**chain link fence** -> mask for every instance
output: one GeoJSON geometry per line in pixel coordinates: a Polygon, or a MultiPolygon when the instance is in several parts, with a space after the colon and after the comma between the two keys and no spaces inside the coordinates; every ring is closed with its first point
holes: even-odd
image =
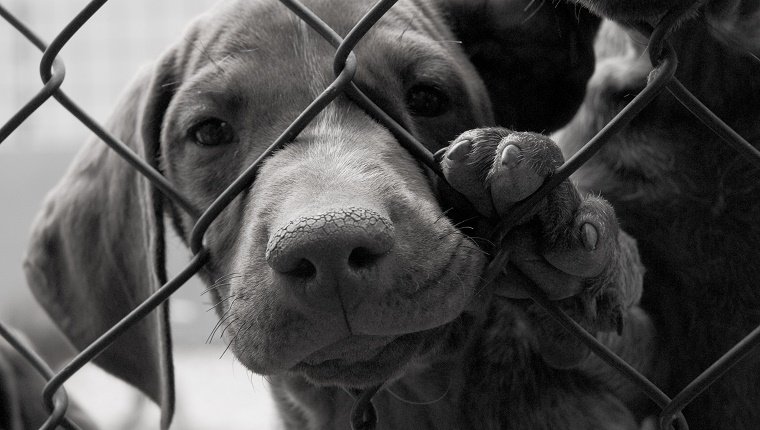
{"type": "MultiPolygon", "coordinates": [[[[221,211],[241,192],[253,183],[262,160],[297,136],[313,118],[341,94],[345,94],[387,128],[407,150],[433,171],[442,176],[434,155],[363,93],[352,80],[359,66],[352,50],[373,25],[395,4],[397,0],[380,0],[343,38],[297,0],[280,0],[335,48],[333,68],[336,78],[282,133],[260,157],[224,191],[210,207],[200,213],[165,178],[109,133],[60,89],[66,74],[65,66],[57,56],[69,40],[108,0],[93,0],[48,45],[1,5],[0,15],[32,44],[43,53],[39,71],[44,84],[37,94],[0,127],[1,143],[38,108],[53,98],[144,176],[168,198],[197,219],[191,234],[190,247],[194,257],[183,270],[56,373],[4,325],[0,322],[0,333],[47,381],[42,397],[50,414],[42,428],[79,428],[65,416],[69,402],[63,384],[128,329],[154,310],[206,264],[210,255],[204,244],[204,235],[221,211]]],[[[497,246],[514,225],[551,190],[573,173],[661,93],[668,91],[692,114],[754,165],[760,167],[760,152],[735,132],[691,94],[674,76],[677,66],[676,54],[666,38],[684,12],[673,9],[662,19],[656,28],[639,28],[649,36],[648,50],[654,69],[645,88],[591,140],[573,156],[532,195],[518,205],[498,227],[497,246]]],[[[680,411],[760,343],[759,326],[672,398],[603,345],[546,297],[542,291],[535,288],[528,295],[603,360],[622,374],[661,408],[659,424],[661,429],[689,427],[680,411]]],[[[363,391],[357,398],[351,414],[352,429],[374,429],[377,417],[371,401],[380,386],[363,391]]],[[[507,252],[500,250],[486,268],[485,282],[492,281],[508,261],[507,252]]]]}

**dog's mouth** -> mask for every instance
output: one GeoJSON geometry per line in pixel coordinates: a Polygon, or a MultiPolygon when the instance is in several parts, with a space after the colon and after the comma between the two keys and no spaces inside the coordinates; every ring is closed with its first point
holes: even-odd
{"type": "Polygon", "coordinates": [[[294,366],[291,370],[304,375],[317,382],[324,381],[338,381],[346,386],[361,388],[382,383],[398,374],[413,359],[431,352],[447,338],[446,334],[456,320],[441,326],[418,332],[395,336],[375,336],[363,335],[351,336],[329,345],[311,354],[294,366]]]}
{"type": "Polygon", "coordinates": [[[402,336],[386,336],[357,335],[347,337],[325,347],[311,354],[302,361],[309,365],[319,365],[329,361],[335,361],[336,363],[349,365],[357,362],[368,361],[372,360],[388,347],[402,336]]]}

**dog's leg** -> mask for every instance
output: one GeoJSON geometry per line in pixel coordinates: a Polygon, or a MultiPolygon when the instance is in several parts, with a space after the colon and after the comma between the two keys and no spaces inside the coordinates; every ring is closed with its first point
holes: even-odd
{"type": "MultiPolygon", "coordinates": [[[[641,295],[643,269],[639,261],[635,241],[619,229],[613,208],[604,200],[595,196],[582,195],[570,181],[565,180],[525,216],[505,240],[511,260],[495,291],[498,296],[517,299],[528,297],[525,291],[528,282],[534,283],[577,321],[619,355],[645,372],[650,372],[654,329],[648,317],[637,305],[641,295]]],[[[564,161],[559,148],[547,137],[532,133],[520,133],[501,128],[484,128],[465,132],[452,143],[443,156],[442,168],[451,185],[470,200],[480,213],[496,221],[508,214],[513,205],[531,195],[564,161]]],[[[611,384],[622,398],[635,397],[637,392],[619,376],[593,356],[585,345],[561,326],[538,305],[532,304],[526,307],[542,358],[551,366],[558,368],[578,368],[606,378],[618,379],[611,384]]]]}
{"type": "Polygon", "coordinates": [[[639,430],[634,416],[618,395],[607,387],[605,379],[584,377],[580,372],[553,368],[547,365],[537,351],[537,342],[526,322],[528,317],[520,305],[506,300],[499,300],[492,303],[483,329],[478,334],[470,348],[465,365],[466,382],[462,408],[467,425],[462,427],[490,430],[507,429],[616,430],[639,430]]]}

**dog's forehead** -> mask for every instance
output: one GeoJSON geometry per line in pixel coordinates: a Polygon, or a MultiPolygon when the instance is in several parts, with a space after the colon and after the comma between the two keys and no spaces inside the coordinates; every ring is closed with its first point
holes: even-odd
{"type": "MultiPolygon", "coordinates": [[[[286,49],[304,50],[316,46],[331,48],[314,29],[278,0],[242,1],[222,2],[195,21],[185,36],[183,41],[190,41],[198,56],[229,54],[237,51],[258,50],[277,52],[286,49]]],[[[434,40],[448,37],[447,29],[437,10],[422,0],[400,0],[373,27],[391,27],[406,31],[414,31],[430,35],[434,40]]],[[[301,2],[340,36],[344,37],[353,27],[373,6],[374,1],[360,0],[308,0],[301,2]]]]}
{"type": "MultiPolygon", "coordinates": [[[[184,89],[197,93],[211,93],[221,87],[240,90],[236,93],[256,92],[294,93],[314,98],[334,79],[332,67],[335,48],[307,23],[277,0],[222,2],[194,22],[179,45],[178,52],[182,65],[181,80],[185,82],[184,89]],[[285,88],[277,83],[286,81],[290,87],[285,88]]],[[[414,63],[433,59],[440,73],[446,72],[451,43],[431,43],[437,40],[450,40],[449,30],[436,10],[416,0],[401,1],[392,7],[355,48],[358,56],[368,64],[359,73],[363,76],[386,73],[392,69],[401,70],[414,63]],[[396,54],[403,47],[404,52],[416,52],[414,56],[396,54]]],[[[357,0],[345,1],[311,0],[303,3],[343,37],[371,8],[374,2],[357,0]]]]}

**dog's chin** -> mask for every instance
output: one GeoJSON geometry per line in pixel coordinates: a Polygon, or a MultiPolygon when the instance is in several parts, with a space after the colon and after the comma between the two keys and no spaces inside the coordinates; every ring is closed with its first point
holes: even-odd
{"type": "Polygon", "coordinates": [[[454,321],[444,325],[423,331],[396,336],[352,336],[320,349],[295,365],[291,371],[306,378],[316,385],[333,386],[341,386],[351,388],[368,388],[400,377],[411,363],[432,355],[439,351],[442,344],[450,339],[447,333],[458,321],[454,321]]]}

